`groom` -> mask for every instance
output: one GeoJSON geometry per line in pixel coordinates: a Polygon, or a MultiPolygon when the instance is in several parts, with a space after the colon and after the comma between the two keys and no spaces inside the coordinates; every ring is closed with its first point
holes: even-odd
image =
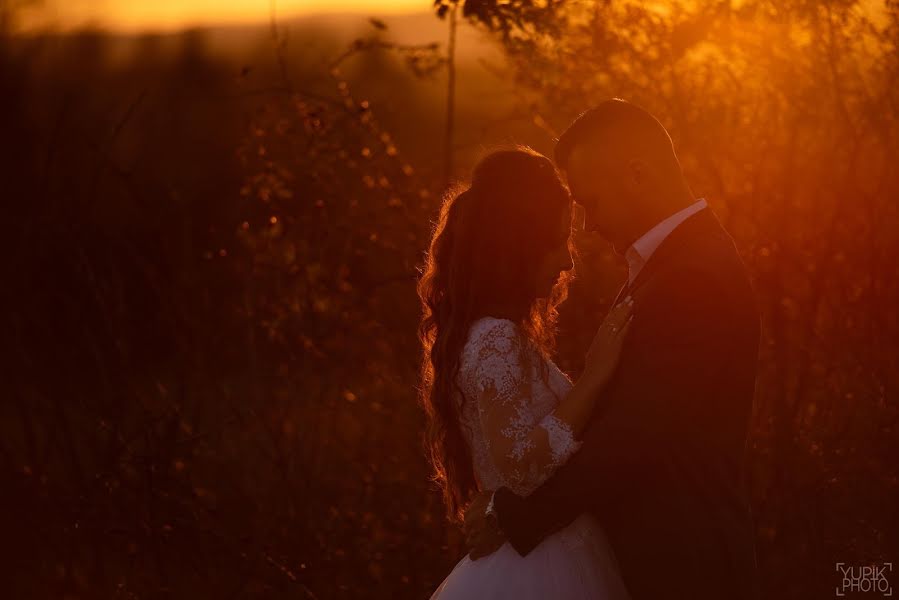
{"type": "Polygon", "coordinates": [[[618,297],[634,297],[634,320],[624,346],[618,372],[604,392],[579,452],[549,480],[525,499],[504,488],[478,496],[467,510],[465,532],[473,559],[491,553],[506,540],[524,557],[544,539],[585,511],[595,515],[609,538],[627,588],[634,600],[752,599],[758,596],[752,522],[744,480],[744,453],[753,400],[759,339],[759,319],[747,273],[731,239],[702,198],[696,201],[687,185],[667,131],[649,112],[616,98],[582,114],[561,136],[555,150],[556,163],[566,175],[573,197],[585,210],[585,228],[606,237],[627,260],[630,277],[618,297]]]}

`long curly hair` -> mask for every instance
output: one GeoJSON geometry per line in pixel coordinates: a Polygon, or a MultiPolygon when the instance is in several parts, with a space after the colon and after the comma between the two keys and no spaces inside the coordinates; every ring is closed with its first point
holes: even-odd
{"type": "Polygon", "coordinates": [[[425,444],[433,470],[433,479],[442,491],[449,519],[458,522],[472,493],[478,489],[469,448],[460,419],[466,399],[457,382],[460,359],[472,323],[480,317],[491,316],[515,321],[531,346],[546,356],[553,349],[558,305],[565,299],[571,271],[563,271],[549,295],[538,293],[533,270],[558,240],[558,224],[572,201],[551,160],[527,147],[518,146],[495,151],[482,159],[473,170],[470,185],[453,188],[444,197],[417,289],[424,310],[418,331],[423,350],[420,397],[427,421],[425,444]]]}

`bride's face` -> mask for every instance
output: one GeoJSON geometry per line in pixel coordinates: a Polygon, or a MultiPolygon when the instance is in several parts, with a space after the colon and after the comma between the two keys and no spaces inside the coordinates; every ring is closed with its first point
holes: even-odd
{"type": "Polygon", "coordinates": [[[538,266],[535,270],[535,286],[538,298],[548,298],[563,272],[573,269],[573,264],[569,246],[569,239],[571,232],[571,209],[566,207],[553,232],[551,247],[543,256],[538,266]]]}

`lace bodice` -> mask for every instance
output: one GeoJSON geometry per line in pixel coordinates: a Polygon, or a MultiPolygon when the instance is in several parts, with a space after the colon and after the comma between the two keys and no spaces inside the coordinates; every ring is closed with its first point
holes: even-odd
{"type": "Polygon", "coordinates": [[[554,416],[553,410],[572,387],[571,382],[557,366],[534,349],[519,332],[517,326],[509,320],[486,317],[473,323],[461,357],[458,382],[464,398],[461,414],[462,428],[470,445],[475,473],[483,489],[492,490],[504,486],[521,495],[527,495],[544,481],[579,448],[568,425],[554,416]]]}

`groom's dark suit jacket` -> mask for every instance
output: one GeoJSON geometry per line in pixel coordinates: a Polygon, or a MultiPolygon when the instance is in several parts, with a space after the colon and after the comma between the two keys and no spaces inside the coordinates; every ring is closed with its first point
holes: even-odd
{"type": "Polygon", "coordinates": [[[744,453],[753,400],[759,339],[759,318],[747,273],[730,237],[709,209],[703,209],[683,222],[657,248],[634,281],[621,292],[635,297],[634,320],[625,343],[618,372],[599,400],[597,410],[583,437],[583,447],[554,476],[525,499],[502,487],[494,496],[501,530],[519,554],[526,555],[546,536],[566,525],[582,512],[594,513],[609,538],[633,600],[718,599],[754,599],[757,594],[753,528],[744,479],[744,453]]]}

